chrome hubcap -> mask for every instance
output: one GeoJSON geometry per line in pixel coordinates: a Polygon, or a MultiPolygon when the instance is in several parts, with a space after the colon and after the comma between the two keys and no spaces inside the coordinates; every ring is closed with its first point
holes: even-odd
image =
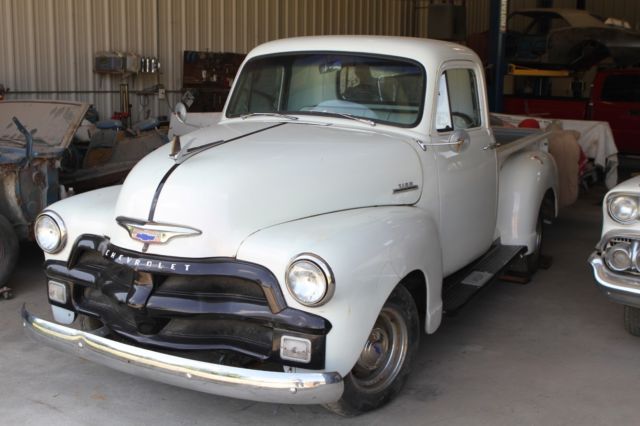
{"type": "Polygon", "coordinates": [[[359,358],[358,363],[363,367],[369,370],[373,370],[378,368],[388,354],[389,348],[389,338],[385,330],[378,328],[374,328],[371,333],[359,358]]]}
{"type": "Polygon", "coordinates": [[[403,317],[395,308],[385,307],[377,319],[357,362],[352,371],[353,382],[357,386],[368,391],[375,392],[383,389],[390,385],[400,372],[407,354],[408,340],[408,329],[403,317]]]}

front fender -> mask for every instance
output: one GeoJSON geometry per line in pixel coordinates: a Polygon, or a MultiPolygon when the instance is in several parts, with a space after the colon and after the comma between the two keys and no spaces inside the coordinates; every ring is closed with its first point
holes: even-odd
{"type": "Polygon", "coordinates": [[[553,193],[554,199],[554,206],[557,206],[557,168],[554,160],[549,153],[541,151],[525,151],[513,155],[509,158],[500,170],[500,184],[498,208],[497,229],[503,245],[526,245],[530,254],[536,246],[536,221],[545,195],[550,189],[553,193]]]}
{"type": "Polygon", "coordinates": [[[242,244],[237,254],[238,259],[263,265],[271,270],[278,279],[288,305],[326,318],[333,326],[327,337],[326,348],[326,371],[338,371],[342,375],[348,374],[357,360],[378,315],[390,293],[403,277],[416,270],[421,271],[426,281],[426,332],[433,332],[440,325],[442,309],[441,293],[442,273],[442,261],[437,229],[434,220],[423,210],[415,207],[397,206],[367,208],[333,213],[290,222],[262,230],[248,237],[242,244]],[[299,304],[288,292],[285,282],[285,272],[291,260],[299,253],[315,253],[325,260],[331,267],[335,277],[335,292],[331,300],[322,306],[310,307],[299,304]]]}
{"type": "Polygon", "coordinates": [[[67,242],[63,250],[54,254],[45,254],[46,260],[56,260],[67,261],[77,238],[84,234],[109,235],[114,222],[114,208],[122,185],[118,185],[91,191],[64,199],[49,206],[44,211],[55,211],[63,220],[67,229],[67,242]]]}

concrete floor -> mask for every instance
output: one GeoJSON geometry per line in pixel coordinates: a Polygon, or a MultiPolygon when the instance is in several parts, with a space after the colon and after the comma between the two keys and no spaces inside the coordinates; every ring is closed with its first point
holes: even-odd
{"type": "Polygon", "coordinates": [[[356,418],[346,419],[335,416],[318,406],[290,406],[256,403],[210,396],[128,376],[33,343],[23,335],[18,313],[20,306],[25,302],[35,314],[48,314],[40,254],[35,246],[24,247],[19,267],[12,280],[17,298],[0,302],[0,423],[8,425],[196,424],[234,425],[291,424],[325,424],[384,425],[388,424],[435,425],[602,425],[638,423],[637,394],[640,389],[640,371],[638,367],[640,340],[627,334],[622,326],[622,307],[608,301],[595,287],[586,259],[599,237],[601,214],[599,202],[604,190],[595,188],[566,210],[545,235],[545,251],[555,259],[551,269],[539,272],[529,285],[520,285],[498,282],[482,293],[455,317],[446,319],[437,334],[423,338],[414,371],[402,395],[384,409],[356,418]]]}

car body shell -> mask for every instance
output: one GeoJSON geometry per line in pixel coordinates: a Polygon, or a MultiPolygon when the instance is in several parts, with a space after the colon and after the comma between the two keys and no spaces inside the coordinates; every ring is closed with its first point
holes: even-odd
{"type": "Polygon", "coordinates": [[[537,65],[541,67],[567,67],[573,69],[587,69],[609,56],[620,66],[628,66],[640,63],[640,33],[626,28],[607,25],[586,11],[570,9],[541,8],[543,9],[525,9],[516,11],[510,14],[506,45],[506,58],[513,63],[525,65],[537,65]],[[519,17],[527,17],[534,21],[525,28],[515,28],[514,23],[519,17]],[[554,21],[563,23],[556,26],[550,23],[554,21]],[[540,29],[535,28],[539,25],[540,29]]]}

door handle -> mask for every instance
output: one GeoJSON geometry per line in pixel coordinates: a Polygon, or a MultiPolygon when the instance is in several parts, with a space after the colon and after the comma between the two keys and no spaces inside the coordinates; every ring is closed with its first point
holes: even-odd
{"type": "Polygon", "coordinates": [[[492,143],[488,145],[483,147],[482,149],[485,150],[493,150],[497,148],[502,145],[499,143],[492,143]]]}

